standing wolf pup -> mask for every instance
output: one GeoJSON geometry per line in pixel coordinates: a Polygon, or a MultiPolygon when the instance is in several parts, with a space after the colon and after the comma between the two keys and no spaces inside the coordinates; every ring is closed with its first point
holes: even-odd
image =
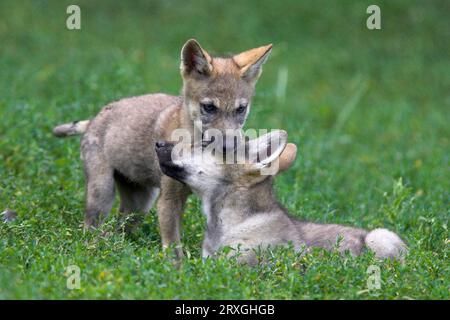
{"type": "MultiPolygon", "coordinates": [[[[240,261],[253,265],[257,263],[255,250],[271,246],[286,245],[291,242],[298,251],[304,246],[311,247],[320,247],[330,250],[338,243],[340,252],[348,251],[357,256],[366,248],[373,250],[377,258],[401,258],[402,252],[406,252],[406,246],[396,234],[385,229],[366,230],[334,224],[320,224],[301,221],[289,216],[276,199],[273,190],[273,175],[263,175],[261,170],[275,164],[275,174],[289,168],[296,158],[297,147],[291,143],[287,144],[287,135],[285,131],[278,130],[249,141],[246,146],[247,152],[246,158],[230,164],[222,164],[221,159],[209,152],[188,152],[178,157],[173,158],[174,144],[169,142],[157,142],[156,148],[162,171],[166,174],[187,184],[201,197],[203,211],[207,218],[207,229],[203,244],[203,256],[211,256],[221,248],[227,246],[241,249],[240,261]]],[[[203,148],[199,144],[191,148],[203,148]]]]}
{"type": "Polygon", "coordinates": [[[113,207],[116,185],[120,195],[120,211],[124,213],[139,212],[148,213],[160,190],[157,208],[163,246],[167,247],[172,243],[177,243],[177,254],[181,257],[180,238],[180,224],[184,204],[190,192],[189,188],[175,180],[161,174],[154,146],[159,139],[171,140],[171,134],[176,129],[187,129],[192,136],[211,128],[217,129],[225,133],[226,129],[242,129],[250,109],[250,104],[256,82],[260,75],[262,66],[270,54],[272,45],[255,48],[227,58],[212,57],[194,40],[188,40],[181,50],[181,73],[183,80],[182,97],[160,94],[153,94],[123,99],[106,105],[96,117],[91,120],[63,124],[54,128],[54,134],[59,137],[85,133],[81,142],[81,152],[86,180],[86,198],[85,227],[97,227],[113,207]]]}

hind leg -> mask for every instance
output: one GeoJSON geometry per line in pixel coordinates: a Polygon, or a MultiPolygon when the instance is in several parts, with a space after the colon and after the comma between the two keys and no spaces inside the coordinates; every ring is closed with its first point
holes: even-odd
{"type": "Polygon", "coordinates": [[[134,227],[140,223],[143,218],[150,210],[159,193],[159,189],[155,187],[136,184],[128,180],[124,177],[116,173],[114,177],[120,194],[120,212],[127,218],[126,229],[127,231],[131,231],[134,227]]]}
{"type": "Polygon", "coordinates": [[[99,147],[98,140],[96,137],[92,137],[87,134],[83,137],[81,144],[82,157],[84,165],[84,169],[86,185],[85,228],[96,228],[101,224],[109,213],[113,205],[115,197],[115,190],[113,174],[114,172],[105,159],[99,147]]]}
{"type": "Polygon", "coordinates": [[[96,228],[101,224],[108,215],[113,205],[115,196],[113,173],[112,169],[108,168],[100,168],[100,170],[91,170],[94,168],[86,168],[86,200],[85,223],[85,228],[96,228]]]}

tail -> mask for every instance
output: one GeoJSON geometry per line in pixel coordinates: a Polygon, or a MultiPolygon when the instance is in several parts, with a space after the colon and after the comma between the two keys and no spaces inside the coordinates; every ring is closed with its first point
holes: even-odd
{"type": "Polygon", "coordinates": [[[375,253],[376,258],[386,258],[402,260],[404,256],[408,251],[406,244],[402,241],[398,235],[386,229],[379,228],[371,231],[366,235],[365,239],[365,243],[368,248],[375,253]]]}
{"type": "Polygon", "coordinates": [[[78,135],[85,133],[90,122],[90,120],[86,120],[82,121],[76,121],[56,126],[53,130],[53,134],[57,137],[65,137],[69,136],[78,135]]]}

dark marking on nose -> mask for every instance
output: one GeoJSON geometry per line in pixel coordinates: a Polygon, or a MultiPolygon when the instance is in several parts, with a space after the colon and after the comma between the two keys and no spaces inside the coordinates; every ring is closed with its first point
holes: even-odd
{"type": "Polygon", "coordinates": [[[161,148],[165,147],[166,143],[167,142],[163,141],[160,140],[155,143],[156,148],[161,148]]]}

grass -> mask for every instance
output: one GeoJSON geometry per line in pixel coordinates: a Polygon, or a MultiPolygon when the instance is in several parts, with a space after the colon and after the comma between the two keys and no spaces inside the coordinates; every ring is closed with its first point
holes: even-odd
{"type": "Polygon", "coordinates": [[[445,1],[378,1],[382,14],[382,30],[370,31],[365,27],[366,9],[371,1],[317,1],[305,3],[297,1],[202,1],[187,5],[182,1],[77,1],[82,10],[82,30],[69,32],[65,27],[66,7],[74,1],[0,1],[0,119],[0,211],[10,207],[18,212],[19,219],[12,223],[0,223],[0,298],[63,299],[85,298],[172,299],[449,299],[450,276],[448,219],[449,209],[450,70],[448,37],[450,28],[445,1]],[[154,209],[134,238],[117,233],[107,237],[100,234],[111,226],[117,214],[117,205],[109,222],[99,232],[84,234],[82,230],[84,186],[78,138],[59,140],[50,135],[55,124],[94,116],[105,103],[122,97],[154,92],[178,93],[181,85],[178,69],[180,47],[190,37],[196,37],[206,49],[219,53],[234,52],[273,42],[274,50],[259,82],[247,128],[283,128],[289,132],[290,139],[299,145],[299,156],[293,168],[277,179],[276,188],[281,202],[296,216],[314,221],[340,223],[367,228],[386,227],[400,234],[410,246],[410,253],[404,265],[390,261],[378,261],[369,253],[357,258],[319,251],[300,257],[288,249],[274,252],[269,264],[254,269],[224,259],[202,262],[200,249],[205,224],[198,199],[189,199],[184,219],[183,242],[187,257],[178,271],[163,253],[154,209]],[[65,271],[72,264],[81,269],[81,290],[67,290],[65,271]],[[366,271],[373,264],[381,270],[381,290],[368,290],[366,271]]]}

